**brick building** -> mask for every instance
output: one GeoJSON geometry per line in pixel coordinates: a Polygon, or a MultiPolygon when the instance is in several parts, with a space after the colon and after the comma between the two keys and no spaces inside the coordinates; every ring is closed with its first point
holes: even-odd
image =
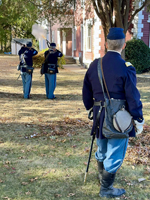
{"type": "MultiPolygon", "coordinates": [[[[63,53],[67,57],[72,57],[78,62],[83,63],[87,68],[94,59],[104,55],[105,53],[105,41],[102,27],[101,22],[95,12],[91,7],[86,8],[84,4],[84,0],[80,0],[76,2],[76,6],[74,9],[74,21],[71,27],[60,27],[58,23],[52,27],[52,42],[55,42],[57,46],[63,53]],[[91,9],[89,13],[89,8],[91,9]]],[[[146,45],[150,46],[150,25],[149,27],[150,19],[150,15],[146,12],[146,8],[142,9],[136,16],[133,22],[133,28],[127,32],[126,37],[126,42],[134,37],[141,39],[145,42],[146,45]]],[[[137,7],[139,6],[141,5],[137,5],[137,7]]],[[[43,40],[41,43],[43,44],[43,40]]]]}

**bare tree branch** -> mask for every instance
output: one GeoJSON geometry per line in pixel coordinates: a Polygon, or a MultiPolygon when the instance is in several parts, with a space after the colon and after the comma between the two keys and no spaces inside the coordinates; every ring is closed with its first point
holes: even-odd
{"type": "Polygon", "coordinates": [[[140,11],[147,5],[148,5],[149,1],[147,0],[144,1],[146,2],[143,2],[143,4],[140,8],[136,9],[132,16],[131,17],[131,18],[128,23],[127,28],[128,29],[134,18],[136,14],[140,11]]]}

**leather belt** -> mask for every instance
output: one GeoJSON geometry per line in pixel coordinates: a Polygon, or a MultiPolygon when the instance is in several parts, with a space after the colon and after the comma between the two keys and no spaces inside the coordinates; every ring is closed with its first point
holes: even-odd
{"type": "Polygon", "coordinates": [[[104,102],[102,101],[96,101],[98,102],[94,102],[94,106],[100,106],[105,107],[104,104],[104,102]]]}

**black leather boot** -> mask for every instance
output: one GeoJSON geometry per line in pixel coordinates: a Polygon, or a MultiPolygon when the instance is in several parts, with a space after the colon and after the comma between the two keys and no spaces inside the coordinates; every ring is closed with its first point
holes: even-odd
{"type": "Polygon", "coordinates": [[[97,161],[98,169],[99,174],[98,177],[100,181],[101,184],[103,170],[104,169],[103,162],[101,162],[97,161]]]}
{"type": "Polygon", "coordinates": [[[118,197],[124,194],[125,192],[125,190],[123,189],[114,188],[113,185],[113,184],[115,178],[115,174],[109,173],[107,171],[103,170],[101,185],[99,196],[102,197],[111,198],[118,197]]]}

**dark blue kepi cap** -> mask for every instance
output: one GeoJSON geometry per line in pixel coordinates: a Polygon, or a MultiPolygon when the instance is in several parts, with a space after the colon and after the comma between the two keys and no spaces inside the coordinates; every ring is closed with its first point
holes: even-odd
{"type": "Polygon", "coordinates": [[[56,47],[56,44],[54,43],[50,43],[51,48],[52,47],[56,47]]]}
{"type": "Polygon", "coordinates": [[[32,47],[32,42],[28,41],[26,44],[27,47],[32,47]]]}
{"type": "Polygon", "coordinates": [[[124,31],[124,29],[116,27],[112,28],[111,29],[110,27],[109,32],[107,36],[107,39],[112,40],[124,39],[125,37],[125,35],[123,31],[124,31]]]}

